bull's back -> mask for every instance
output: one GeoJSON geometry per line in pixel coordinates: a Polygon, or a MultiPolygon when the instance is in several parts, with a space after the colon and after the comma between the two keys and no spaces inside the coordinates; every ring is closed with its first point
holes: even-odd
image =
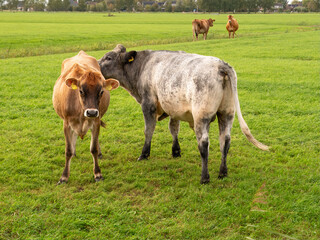
{"type": "Polygon", "coordinates": [[[142,72],[146,73],[143,77],[143,81],[152,85],[151,87],[155,92],[155,98],[157,98],[163,110],[168,114],[172,116],[178,116],[181,120],[185,120],[183,116],[186,112],[191,113],[193,106],[197,104],[204,105],[208,104],[214,91],[220,89],[222,77],[217,74],[219,66],[222,61],[217,58],[198,55],[172,52],[154,52],[153,57],[150,58],[148,66],[153,66],[148,69],[146,69],[142,72]]]}

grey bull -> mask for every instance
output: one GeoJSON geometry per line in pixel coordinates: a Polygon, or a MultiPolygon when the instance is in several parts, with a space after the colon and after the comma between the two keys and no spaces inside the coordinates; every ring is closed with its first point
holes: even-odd
{"type": "Polygon", "coordinates": [[[169,116],[169,128],[173,138],[172,157],[181,157],[178,136],[181,121],[186,121],[195,132],[202,161],[201,183],[208,183],[210,179],[208,168],[209,140],[209,130],[210,124],[217,116],[219,125],[219,132],[220,150],[222,154],[219,178],[227,177],[227,155],[230,145],[230,134],[236,110],[241,129],[249,141],[262,150],[268,150],[267,146],[261,143],[254,138],[242,116],[237,91],[237,75],[233,68],[218,58],[182,52],[160,51],[134,51],[126,52],[126,48],[119,44],[114,50],[107,53],[98,61],[103,75],[106,79],[113,78],[119,81],[121,86],[131,94],[141,106],[145,122],[145,142],[139,160],[149,158],[152,136],[157,122],[169,116]]]}

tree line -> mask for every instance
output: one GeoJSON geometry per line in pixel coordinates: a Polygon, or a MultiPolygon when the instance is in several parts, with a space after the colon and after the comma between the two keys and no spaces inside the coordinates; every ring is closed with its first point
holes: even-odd
{"type": "MultiPolygon", "coordinates": [[[[35,11],[101,11],[147,11],[154,12],[158,11],[173,12],[189,12],[193,11],[206,12],[258,12],[261,8],[264,12],[268,11],[272,11],[276,2],[282,6],[281,10],[287,10],[288,0],[179,0],[175,1],[171,0],[160,0],[156,1],[152,4],[145,4],[145,1],[139,0],[77,0],[27,0],[23,0],[24,5],[23,8],[26,12],[29,8],[35,11]]],[[[320,12],[320,0],[303,0],[301,9],[305,11],[309,11],[320,12]]],[[[16,10],[19,5],[19,0],[0,0],[0,5],[1,9],[16,10]]],[[[291,3],[300,3],[296,0],[291,3]]]]}

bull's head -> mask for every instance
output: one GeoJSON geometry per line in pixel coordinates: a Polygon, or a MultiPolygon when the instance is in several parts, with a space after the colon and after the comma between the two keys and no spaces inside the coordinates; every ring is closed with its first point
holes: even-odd
{"type": "Polygon", "coordinates": [[[121,83],[122,81],[121,80],[125,78],[125,73],[124,69],[125,65],[130,64],[134,61],[137,54],[137,52],[135,51],[126,52],[126,48],[123,45],[119,44],[114,48],[114,50],[107,53],[98,61],[103,75],[106,78],[113,78],[118,79],[121,83]]]}
{"type": "Polygon", "coordinates": [[[119,82],[114,79],[109,79],[105,80],[105,79],[100,72],[86,70],[77,64],[74,64],[71,71],[66,78],[65,83],[68,87],[74,91],[78,91],[80,102],[83,108],[84,116],[88,118],[95,118],[99,117],[99,107],[100,101],[105,91],[110,91],[117,88],[119,86],[119,82]]]}

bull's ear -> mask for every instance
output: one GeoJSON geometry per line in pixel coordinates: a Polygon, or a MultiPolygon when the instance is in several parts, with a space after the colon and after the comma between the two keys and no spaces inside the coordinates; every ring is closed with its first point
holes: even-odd
{"type": "Polygon", "coordinates": [[[137,54],[137,52],[135,51],[131,51],[125,54],[125,59],[124,57],[125,64],[128,63],[130,63],[134,61],[137,54]]]}
{"type": "Polygon", "coordinates": [[[65,83],[68,87],[74,89],[72,90],[76,90],[79,86],[79,81],[77,79],[73,78],[68,78],[65,82],[65,83]]]}
{"type": "Polygon", "coordinates": [[[120,83],[115,79],[109,78],[111,79],[108,79],[104,80],[104,82],[103,86],[106,90],[110,91],[115,89],[119,87],[120,83]]]}

